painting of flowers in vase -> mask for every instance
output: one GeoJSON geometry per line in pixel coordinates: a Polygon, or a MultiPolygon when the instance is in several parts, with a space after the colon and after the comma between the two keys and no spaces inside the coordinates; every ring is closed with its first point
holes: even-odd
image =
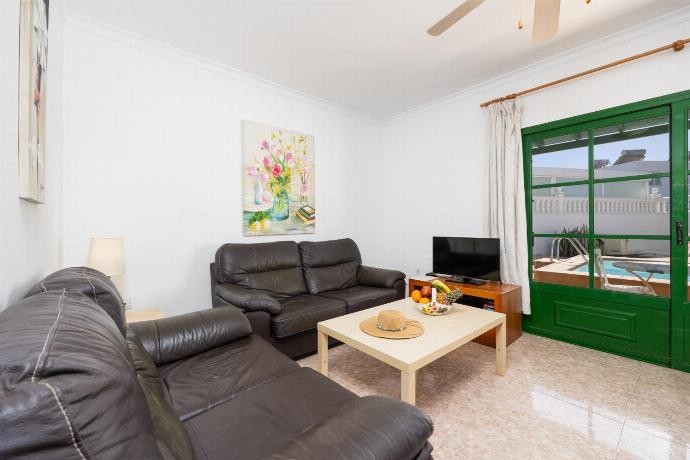
{"type": "Polygon", "coordinates": [[[242,124],[243,192],[243,235],[249,236],[314,233],[316,217],[315,198],[315,136],[243,120],[242,124]]]}

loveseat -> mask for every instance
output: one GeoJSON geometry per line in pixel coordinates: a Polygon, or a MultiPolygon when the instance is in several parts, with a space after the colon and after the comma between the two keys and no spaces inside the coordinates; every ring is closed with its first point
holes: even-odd
{"type": "Polygon", "coordinates": [[[248,318],[239,310],[230,306],[208,309],[154,321],[126,324],[122,299],[108,278],[100,272],[85,268],[70,268],[55,273],[38,283],[25,298],[0,313],[0,458],[63,459],[344,459],[430,459],[431,447],[427,441],[432,432],[432,421],[418,409],[400,401],[379,397],[359,397],[313,370],[301,367],[257,335],[252,335],[248,318]]]}
{"type": "Polygon", "coordinates": [[[225,244],[218,249],[211,267],[212,306],[232,305],[245,311],[255,334],[259,335],[292,358],[316,352],[316,324],[321,321],[404,298],[405,286],[405,274],[399,271],[363,266],[358,246],[351,238],[326,241],[297,243],[290,241],[248,244],[225,244]]]}

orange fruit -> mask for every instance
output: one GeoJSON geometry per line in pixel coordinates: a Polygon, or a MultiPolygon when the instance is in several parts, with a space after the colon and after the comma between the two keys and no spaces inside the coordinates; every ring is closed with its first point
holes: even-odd
{"type": "Polygon", "coordinates": [[[418,290],[414,290],[410,295],[410,296],[415,302],[419,302],[422,296],[420,291],[418,290]]]}
{"type": "Polygon", "coordinates": [[[422,297],[419,301],[420,304],[426,304],[430,302],[430,299],[426,297],[422,297]]]}

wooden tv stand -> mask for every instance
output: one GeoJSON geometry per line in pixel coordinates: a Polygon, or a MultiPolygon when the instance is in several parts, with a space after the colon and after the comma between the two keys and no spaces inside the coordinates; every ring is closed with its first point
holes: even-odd
{"type": "MultiPolygon", "coordinates": [[[[507,336],[505,345],[509,345],[521,336],[521,286],[489,281],[480,286],[449,281],[445,278],[437,278],[442,281],[451,289],[459,288],[465,296],[476,298],[486,299],[488,303],[493,303],[494,311],[506,314],[507,336]]],[[[495,331],[493,329],[474,339],[475,342],[495,348],[495,331]]],[[[430,281],[409,278],[408,293],[426,286],[430,286],[430,281]]],[[[462,298],[457,302],[463,304],[462,298]]]]}

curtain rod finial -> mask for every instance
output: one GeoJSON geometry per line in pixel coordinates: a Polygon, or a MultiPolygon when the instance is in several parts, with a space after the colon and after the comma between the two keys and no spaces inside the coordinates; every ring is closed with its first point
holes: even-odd
{"type": "Polygon", "coordinates": [[[684,49],[685,45],[685,41],[683,40],[678,40],[673,43],[673,50],[676,52],[678,52],[684,49]]]}

